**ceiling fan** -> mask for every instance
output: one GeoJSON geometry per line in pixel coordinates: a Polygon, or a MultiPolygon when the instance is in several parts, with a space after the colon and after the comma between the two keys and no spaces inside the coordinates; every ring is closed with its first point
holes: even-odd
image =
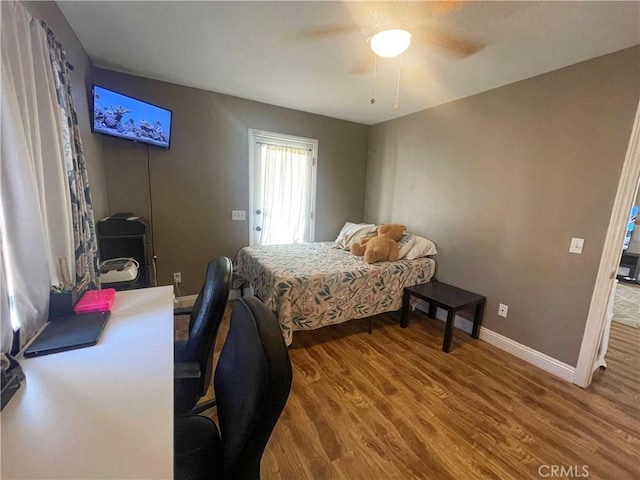
{"type": "MultiPolygon", "coordinates": [[[[436,25],[436,18],[464,8],[465,1],[430,1],[408,2],[404,1],[388,2],[358,2],[344,2],[351,18],[348,21],[332,24],[301,32],[297,37],[302,40],[318,40],[343,36],[357,32],[361,33],[377,55],[389,58],[400,54],[403,50],[394,55],[382,55],[374,49],[376,37],[389,30],[401,30],[409,33],[409,43],[427,44],[433,46],[447,54],[460,58],[466,58],[480,51],[486,45],[481,41],[468,39],[458,35],[449,33],[436,25]]],[[[351,73],[366,73],[361,64],[351,73]]],[[[407,43],[404,49],[408,47],[407,43]]]]}
{"type": "Polygon", "coordinates": [[[358,32],[364,36],[374,54],[367,58],[356,59],[350,73],[355,74],[374,73],[370,103],[375,104],[375,83],[378,57],[390,58],[400,56],[397,81],[394,109],[398,109],[402,60],[401,54],[413,43],[427,44],[458,58],[466,58],[480,51],[486,45],[480,40],[470,40],[448,32],[436,25],[437,18],[464,8],[465,1],[417,1],[373,2],[347,1],[343,3],[348,11],[350,20],[331,24],[301,32],[298,36],[298,40],[318,40],[338,37],[358,32]]]}

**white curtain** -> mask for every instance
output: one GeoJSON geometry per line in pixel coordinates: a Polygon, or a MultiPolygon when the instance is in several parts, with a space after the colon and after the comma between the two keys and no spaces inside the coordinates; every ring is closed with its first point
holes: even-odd
{"type": "MultiPolygon", "coordinates": [[[[1,220],[3,270],[9,287],[2,293],[11,297],[14,317],[20,326],[22,343],[26,342],[47,319],[50,287],[62,283],[58,262],[58,258],[67,258],[73,279],[74,249],[68,174],[69,165],[65,164],[53,74],[44,29],[19,2],[3,0],[0,4],[1,13],[1,40],[2,68],[0,77],[2,94],[0,134],[1,144],[0,168],[1,220]]],[[[1,320],[3,330],[8,322],[4,313],[1,320]]]]}
{"type": "Polygon", "coordinates": [[[311,208],[308,204],[311,169],[311,150],[267,144],[261,146],[263,220],[260,241],[260,245],[300,243],[305,241],[305,237],[308,227],[308,214],[311,208]]]}
{"type": "MultiPolygon", "coordinates": [[[[4,262],[0,254],[0,317],[1,321],[0,328],[0,353],[5,353],[10,352],[13,339],[12,333],[13,333],[10,316],[9,301],[9,297],[7,287],[7,281],[4,269],[4,262]]],[[[0,223],[0,252],[2,252],[2,227],[0,223]]]]}

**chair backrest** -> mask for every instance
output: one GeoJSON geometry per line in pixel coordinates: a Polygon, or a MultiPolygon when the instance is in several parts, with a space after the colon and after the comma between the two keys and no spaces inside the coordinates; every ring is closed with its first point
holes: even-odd
{"type": "Polygon", "coordinates": [[[206,392],[213,374],[213,354],[217,333],[227,305],[229,295],[232,270],[232,261],[226,257],[219,257],[210,261],[207,266],[205,281],[195,302],[191,314],[189,324],[189,337],[186,343],[176,353],[176,362],[193,362],[199,364],[201,374],[197,380],[197,389],[192,388],[194,380],[182,380],[176,384],[175,401],[176,411],[183,412],[191,409],[206,392]]]}
{"type": "Polygon", "coordinates": [[[250,297],[234,302],[229,331],[217,364],[214,381],[218,419],[223,447],[223,478],[250,480],[260,478],[260,461],[269,438],[286,403],[291,388],[292,370],[288,352],[282,336],[279,324],[273,313],[258,298],[250,297]]]}

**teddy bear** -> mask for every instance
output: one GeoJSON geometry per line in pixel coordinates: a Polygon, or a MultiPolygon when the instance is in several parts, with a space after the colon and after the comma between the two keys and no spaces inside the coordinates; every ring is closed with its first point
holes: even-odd
{"type": "Polygon", "coordinates": [[[364,239],[357,243],[352,244],[350,248],[351,253],[357,256],[364,256],[365,261],[370,264],[385,261],[394,261],[398,259],[400,248],[398,242],[406,229],[405,225],[395,224],[383,224],[378,227],[376,236],[364,239]]]}

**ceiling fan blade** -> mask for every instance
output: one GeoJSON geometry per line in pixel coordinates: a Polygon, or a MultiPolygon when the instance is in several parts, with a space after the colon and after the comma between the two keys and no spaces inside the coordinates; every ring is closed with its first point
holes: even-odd
{"type": "Polygon", "coordinates": [[[330,25],[300,32],[295,36],[300,40],[316,40],[335,37],[359,31],[358,26],[351,24],[349,25],[330,25]]]}
{"type": "Polygon", "coordinates": [[[487,45],[480,41],[472,41],[446,33],[432,27],[421,29],[414,32],[412,38],[418,41],[425,41],[447,51],[460,58],[466,58],[482,50],[487,45]]]}
{"type": "Polygon", "coordinates": [[[453,0],[449,1],[391,1],[364,1],[344,2],[354,22],[364,28],[376,30],[382,30],[392,28],[402,28],[411,29],[418,24],[463,8],[465,2],[461,0],[453,0]]]}
{"type": "Polygon", "coordinates": [[[372,35],[378,31],[390,28],[405,28],[411,31],[417,25],[434,17],[446,14],[464,7],[464,1],[460,0],[450,1],[397,1],[389,2],[385,1],[377,2],[365,1],[345,2],[350,19],[343,23],[330,24],[296,33],[296,39],[301,41],[310,40],[319,40],[337,37],[358,32],[368,36],[372,35]]]}
{"type": "Polygon", "coordinates": [[[461,9],[464,5],[464,1],[437,1],[433,2],[426,2],[429,6],[431,15],[436,16],[445,15],[453,11],[461,9]]]}

